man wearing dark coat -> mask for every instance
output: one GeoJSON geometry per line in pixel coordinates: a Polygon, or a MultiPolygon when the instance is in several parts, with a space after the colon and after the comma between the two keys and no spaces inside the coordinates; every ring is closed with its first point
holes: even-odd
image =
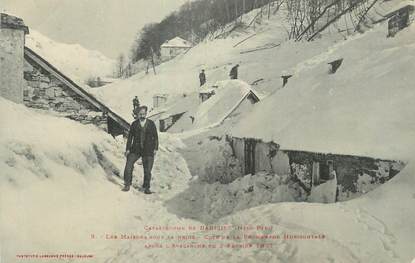
{"type": "Polygon", "coordinates": [[[133,108],[135,109],[139,108],[140,105],[139,100],[137,96],[135,96],[135,98],[133,100],[133,108]]]}
{"type": "Polygon", "coordinates": [[[203,68],[200,74],[199,73],[200,86],[203,86],[206,82],[206,77],[204,69],[203,68]]]}
{"type": "Polygon", "coordinates": [[[132,181],[132,174],[135,163],[141,156],[144,173],[143,185],[144,193],[151,194],[150,188],[151,174],[155,156],[159,146],[157,130],[156,126],[152,120],[146,118],[148,108],[145,106],[140,106],[137,110],[136,108],[138,118],[132,123],[129,131],[125,155],[127,159],[124,172],[124,186],[123,191],[129,191],[132,181]]]}
{"type": "Polygon", "coordinates": [[[229,74],[231,80],[232,79],[237,79],[238,77],[238,70],[239,64],[237,64],[233,67],[232,68],[229,74]]]}

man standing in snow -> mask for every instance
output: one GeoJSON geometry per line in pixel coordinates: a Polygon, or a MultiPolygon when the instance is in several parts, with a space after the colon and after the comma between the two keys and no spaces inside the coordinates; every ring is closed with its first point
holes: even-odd
{"type": "Polygon", "coordinates": [[[132,181],[132,174],[135,162],[141,157],[143,166],[144,174],[143,185],[144,193],[151,194],[150,188],[151,174],[155,156],[158,149],[158,138],[157,129],[153,121],[146,118],[148,109],[146,106],[141,106],[134,111],[138,114],[138,118],[131,125],[128,136],[125,155],[127,158],[124,174],[124,185],[123,191],[129,191],[132,181]]]}
{"type": "Polygon", "coordinates": [[[206,77],[204,69],[203,68],[200,74],[199,73],[200,86],[203,86],[206,82],[206,77]]]}
{"type": "Polygon", "coordinates": [[[137,96],[135,96],[135,98],[133,100],[133,108],[134,110],[138,108],[139,108],[140,105],[139,100],[137,96]]]}
{"type": "Polygon", "coordinates": [[[229,74],[231,80],[232,79],[237,79],[238,77],[238,70],[239,64],[237,64],[233,67],[232,68],[229,74]]]}

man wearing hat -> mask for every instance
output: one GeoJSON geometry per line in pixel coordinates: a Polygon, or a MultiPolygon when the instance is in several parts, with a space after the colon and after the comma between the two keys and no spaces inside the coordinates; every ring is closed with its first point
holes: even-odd
{"type": "Polygon", "coordinates": [[[134,114],[138,117],[131,125],[128,136],[125,155],[127,159],[124,172],[124,186],[123,191],[129,191],[132,183],[132,174],[135,163],[141,156],[144,173],[143,185],[144,193],[151,194],[150,188],[151,174],[155,156],[158,149],[158,135],[156,126],[152,120],[146,118],[148,109],[146,106],[141,106],[134,110],[134,114]]]}

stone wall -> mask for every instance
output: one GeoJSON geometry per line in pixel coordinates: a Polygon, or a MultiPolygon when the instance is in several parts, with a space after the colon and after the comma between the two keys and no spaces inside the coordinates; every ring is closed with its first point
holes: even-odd
{"type": "Polygon", "coordinates": [[[160,51],[162,59],[167,60],[171,59],[187,51],[190,48],[184,47],[161,47],[160,51]]]}
{"type": "Polygon", "coordinates": [[[311,188],[330,179],[329,164],[331,162],[337,178],[338,191],[337,196],[338,201],[348,200],[372,190],[382,184],[394,177],[404,166],[403,162],[391,160],[384,160],[375,158],[358,156],[331,154],[289,150],[281,150],[287,154],[290,164],[292,175],[298,177],[307,187],[311,188]],[[318,183],[313,183],[313,163],[319,166],[319,177],[320,179],[318,183]]]}
{"type": "Polygon", "coordinates": [[[237,138],[233,137],[228,139],[232,148],[233,154],[241,164],[243,169],[243,174],[263,172],[272,173],[279,175],[290,175],[306,192],[310,193],[313,188],[332,179],[335,173],[337,180],[337,200],[340,201],[348,200],[372,190],[382,184],[394,177],[404,167],[404,163],[399,161],[378,159],[368,157],[322,153],[280,149],[280,145],[273,143],[267,143],[257,139],[247,138],[237,138]]]}
{"type": "Polygon", "coordinates": [[[81,88],[34,52],[25,46],[25,34],[29,34],[29,29],[20,18],[1,13],[0,20],[0,96],[18,103],[23,103],[27,106],[32,108],[44,110],[51,114],[69,118],[84,124],[93,124],[101,128],[115,136],[128,133],[129,124],[122,118],[81,88]]]}
{"type": "Polygon", "coordinates": [[[23,75],[23,65],[24,61],[23,56],[25,39],[25,35],[28,31],[27,27],[25,27],[21,19],[5,14],[0,14],[1,19],[0,22],[0,76],[0,96],[15,102],[18,103],[23,103],[23,88],[24,84],[23,75]]]}
{"type": "Polygon", "coordinates": [[[28,107],[50,111],[52,113],[78,121],[84,124],[93,124],[107,131],[107,115],[88,102],[81,96],[76,93],[55,77],[43,69],[34,62],[29,59],[26,59],[24,65],[24,73],[25,85],[23,93],[24,100],[24,104],[28,107]]]}

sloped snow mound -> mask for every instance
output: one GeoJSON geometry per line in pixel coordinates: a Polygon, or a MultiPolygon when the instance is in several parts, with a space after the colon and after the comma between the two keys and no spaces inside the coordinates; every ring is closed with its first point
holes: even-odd
{"type": "Polygon", "coordinates": [[[69,77],[82,83],[90,77],[100,77],[111,76],[113,72],[115,64],[114,60],[108,58],[98,51],[89,50],[77,44],[70,44],[60,43],[53,40],[30,28],[30,34],[26,36],[26,46],[33,50],[69,77]]]}
{"type": "MultiPolygon", "coordinates": [[[[2,114],[0,118],[0,227],[1,259],[7,262],[16,262],[16,254],[71,254],[94,255],[93,262],[102,262],[115,255],[117,250],[123,243],[112,244],[109,248],[104,234],[114,232],[127,233],[132,229],[133,224],[154,221],[153,214],[143,211],[155,209],[166,216],[161,204],[154,204],[156,196],[149,200],[139,196],[135,189],[128,193],[120,191],[122,180],[114,175],[121,175],[125,164],[124,155],[125,143],[122,138],[115,138],[94,126],[81,124],[65,118],[56,117],[37,112],[18,104],[0,98],[0,110],[2,114]]],[[[165,198],[184,188],[189,176],[185,162],[175,150],[177,142],[167,138],[161,138],[161,148],[154,163],[152,187],[157,193],[158,198],[165,198]]],[[[142,167],[137,165],[134,171],[134,184],[142,184],[142,167]]],[[[31,258],[29,262],[41,262],[31,258]]],[[[172,220],[167,215],[166,220],[172,220]]],[[[164,218],[156,215],[157,219],[164,218]]]]}
{"type": "Polygon", "coordinates": [[[195,120],[194,124],[195,128],[205,127],[210,125],[214,125],[221,122],[232,112],[251,90],[250,86],[246,83],[240,80],[228,80],[217,83],[218,88],[212,90],[215,94],[206,101],[199,106],[195,114],[195,120]]]}
{"type": "MultiPolygon", "coordinates": [[[[273,231],[262,231],[263,234],[271,233],[280,235],[280,239],[273,243],[273,247],[262,251],[266,257],[265,262],[277,262],[281,260],[288,262],[378,262],[390,263],[410,262],[414,259],[413,246],[415,241],[413,216],[415,216],[415,192],[413,188],[415,181],[415,170],[412,163],[387,183],[367,194],[356,199],[347,202],[331,204],[281,203],[264,205],[242,211],[220,219],[216,224],[273,225],[273,231]],[[324,235],[324,239],[318,240],[299,238],[288,238],[291,236],[311,235],[324,235]]],[[[243,257],[255,262],[259,255],[254,251],[245,250],[243,257]]],[[[237,262],[243,256],[237,253],[230,255],[229,262],[237,262]]]]}
{"type": "Polygon", "coordinates": [[[217,126],[221,124],[234,113],[238,111],[239,108],[243,108],[243,110],[248,110],[252,107],[252,103],[247,98],[248,94],[252,93],[257,96],[256,92],[245,82],[241,80],[227,80],[216,82],[213,88],[208,88],[204,87],[200,92],[214,94],[208,99],[203,102],[199,100],[199,104],[193,104],[188,110],[172,127],[169,131],[174,133],[192,130],[202,130],[217,126]]]}
{"type": "MultiPolygon", "coordinates": [[[[60,118],[34,112],[25,107],[0,98],[1,123],[0,134],[0,168],[1,172],[0,183],[0,225],[2,249],[2,258],[15,258],[16,254],[31,250],[41,252],[66,250],[69,254],[73,250],[82,250],[82,246],[86,245],[87,238],[79,238],[81,234],[99,230],[104,225],[111,227],[117,226],[117,219],[113,217],[105,217],[100,211],[104,204],[111,206],[116,206],[115,201],[105,197],[114,192],[107,180],[96,153],[98,151],[105,155],[109,152],[116,153],[118,147],[116,142],[107,134],[93,126],[86,126],[64,118],[60,118]],[[104,224],[101,226],[85,223],[91,220],[98,220],[104,224]],[[20,250],[23,245],[25,251],[20,250]],[[96,199],[101,195],[101,200],[96,199]],[[64,221],[66,226],[61,225],[64,221]]],[[[124,213],[115,207],[116,213],[124,213]]]]}
{"type": "Polygon", "coordinates": [[[240,177],[228,184],[222,184],[218,182],[208,184],[198,179],[193,180],[188,189],[166,202],[170,212],[178,214],[178,215],[195,219],[207,224],[216,223],[218,219],[231,214],[260,205],[270,203],[304,201],[305,194],[299,185],[291,180],[289,176],[280,176],[261,172],[257,174],[240,177]]]}
{"type": "Polygon", "coordinates": [[[357,36],[333,46],[326,52],[300,63],[291,71],[295,73],[285,88],[276,92],[258,104],[250,114],[233,129],[233,135],[240,137],[253,137],[276,142],[286,149],[290,149],[349,154],[406,160],[411,156],[411,148],[415,143],[415,123],[413,119],[415,112],[413,101],[415,97],[413,66],[415,58],[415,24],[398,33],[394,38],[386,38],[387,31],[385,23],[365,34],[357,36]],[[329,74],[329,62],[340,58],[344,59],[342,64],[335,74],[329,74]]]}

